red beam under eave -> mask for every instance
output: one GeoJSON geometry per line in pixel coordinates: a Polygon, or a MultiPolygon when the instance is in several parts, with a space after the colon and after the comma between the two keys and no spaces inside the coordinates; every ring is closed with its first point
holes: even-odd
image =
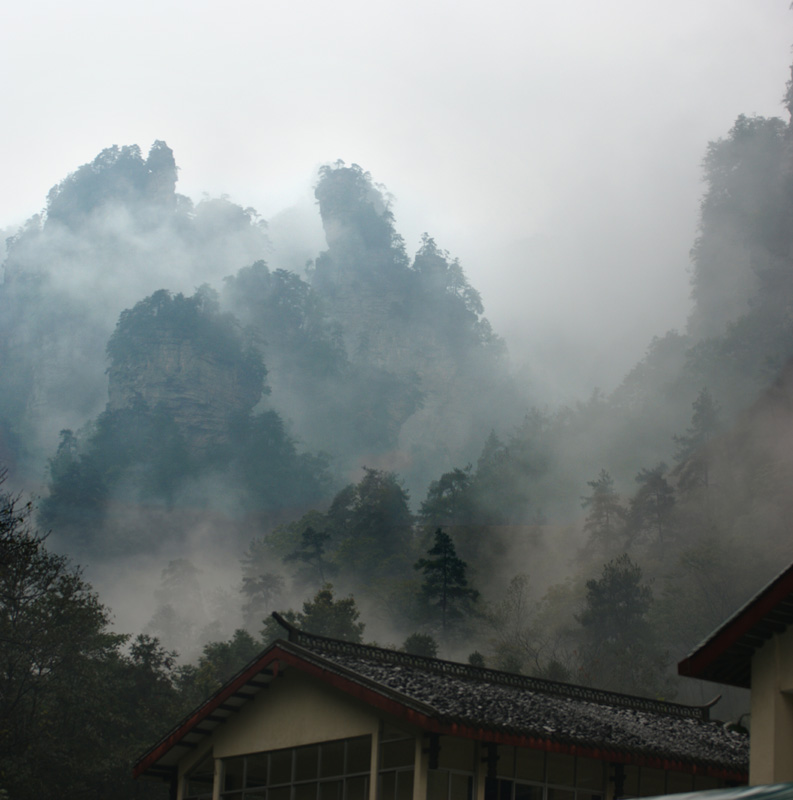
{"type": "Polygon", "coordinates": [[[171,733],[133,767],[133,777],[137,778],[175,746],[195,727],[209,715],[219,706],[255,676],[275,662],[273,666],[273,676],[278,677],[278,660],[280,649],[276,647],[268,651],[235,679],[230,683],[220,689],[214,696],[187,718],[171,733]]]}
{"type": "Polygon", "coordinates": [[[468,726],[457,722],[445,722],[421,712],[350,679],[316,665],[307,663],[298,657],[282,652],[280,659],[340,690],[361,700],[368,705],[411,723],[429,732],[471,739],[477,741],[576,755],[607,761],[672,770],[690,774],[747,782],[749,772],[676,761],[669,759],[597,747],[587,746],[504,732],[486,728],[468,726]]]}
{"type": "Polygon", "coordinates": [[[793,593],[793,567],[790,567],[777,578],[765,591],[722,627],[712,639],[688,657],[678,663],[678,672],[681,676],[697,678],[720,656],[756,625],[780,603],[793,593]]]}
{"type": "Polygon", "coordinates": [[[196,711],[134,766],[133,775],[137,778],[153,765],[214,710],[259,672],[273,664],[274,675],[278,674],[279,661],[287,664],[363,702],[367,705],[393,715],[429,732],[466,738],[478,741],[584,756],[600,760],[653,767],[744,782],[748,780],[748,773],[721,768],[678,762],[666,759],[597,747],[558,742],[538,737],[530,737],[452,722],[444,722],[365,685],[280,648],[276,645],[196,711]]]}

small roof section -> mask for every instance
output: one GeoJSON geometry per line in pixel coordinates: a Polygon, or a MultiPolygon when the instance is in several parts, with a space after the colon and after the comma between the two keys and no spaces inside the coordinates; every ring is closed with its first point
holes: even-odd
{"type": "Polygon", "coordinates": [[[213,731],[258,692],[264,690],[278,674],[294,667],[378,709],[432,733],[469,738],[479,741],[571,753],[617,762],[640,764],[743,781],[748,779],[748,737],[709,719],[709,707],[686,706],[530,677],[311,635],[279,620],[289,632],[289,641],[277,640],[138,760],[133,774],[169,778],[183,755],[213,731]]]}
{"type": "Polygon", "coordinates": [[[780,783],[751,786],[744,786],[710,790],[698,792],[678,793],[671,796],[667,795],[656,798],[645,798],[645,800],[660,800],[660,797],[668,798],[672,797],[676,800],[793,800],[793,783],[780,783]]]}
{"type": "Polygon", "coordinates": [[[678,664],[678,673],[682,676],[697,678],[750,689],[752,656],[769,639],[776,633],[782,633],[793,621],[793,564],[770,582],[722,625],[714,631],[690,654],[678,664]]]}

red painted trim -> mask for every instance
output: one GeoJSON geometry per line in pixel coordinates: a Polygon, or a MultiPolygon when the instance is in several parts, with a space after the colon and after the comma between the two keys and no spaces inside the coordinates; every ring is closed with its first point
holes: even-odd
{"type": "Polygon", "coordinates": [[[687,657],[678,663],[678,675],[697,678],[720,656],[756,625],[780,603],[793,593],[793,564],[775,579],[771,584],[727,622],[704,644],[687,657]]]}
{"type": "Polygon", "coordinates": [[[693,764],[615,750],[564,743],[547,739],[503,732],[487,728],[467,726],[458,722],[442,721],[385,694],[359,680],[353,680],[287,651],[276,644],[232,683],[225,687],[192,715],[135,766],[134,776],[138,777],[161,758],[195,726],[255,674],[272,664],[276,676],[281,661],[361,701],[370,707],[377,709],[429,732],[471,739],[477,741],[576,755],[619,763],[653,767],[743,782],[748,781],[748,773],[693,764]]]}
{"type": "Polygon", "coordinates": [[[256,675],[274,662],[273,674],[277,677],[280,648],[274,647],[265,652],[261,657],[229,684],[223,687],[203,705],[187,718],[152,750],[141,758],[135,765],[133,769],[133,777],[138,777],[161,758],[193,729],[219,706],[256,675]]]}

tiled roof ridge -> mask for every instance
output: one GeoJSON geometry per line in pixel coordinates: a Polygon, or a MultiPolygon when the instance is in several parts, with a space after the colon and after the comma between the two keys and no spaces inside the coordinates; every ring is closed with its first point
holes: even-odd
{"type": "Polygon", "coordinates": [[[616,706],[670,716],[708,721],[711,704],[704,706],[691,706],[662,700],[658,700],[513,673],[394,650],[366,644],[349,642],[306,632],[287,624],[290,641],[314,652],[330,651],[342,655],[359,656],[387,663],[420,668],[426,670],[463,679],[484,681],[605,705],[616,706]]]}

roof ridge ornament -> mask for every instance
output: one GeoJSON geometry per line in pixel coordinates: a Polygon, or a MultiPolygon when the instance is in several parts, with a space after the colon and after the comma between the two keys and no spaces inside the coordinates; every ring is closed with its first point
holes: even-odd
{"type": "Polygon", "coordinates": [[[298,628],[286,620],[282,615],[275,611],[273,611],[271,615],[279,625],[283,627],[287,632],[289,641],[297,644],[301,635],[305,636],[306,634],[298,629],[298,628]]]}

